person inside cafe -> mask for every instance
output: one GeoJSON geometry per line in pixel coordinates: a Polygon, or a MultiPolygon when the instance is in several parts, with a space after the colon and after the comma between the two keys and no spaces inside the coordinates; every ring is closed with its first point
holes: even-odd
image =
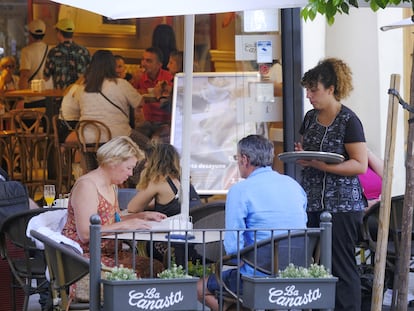
{"type": "Polygon", "coordinates": [[[59,111],[58,124],[58,138],[60,143],[70,142],[71,143],[76,143],[78,140],[75,131],[75,129],[79,121],[80,115],[80,109],[78,97],[79,95],[79,91],[82,87],[84,83],[84,76],[81,76],[76,82],[65,89],[61,103],[61,107],[59,111]]]}
{"type": "Polygon", "coordinates": [[[14,57],[10,56],[5,56],[0,59],[0,70],[1,68],[0,77],[0,92],[3,93],[7,91],[10,91],[19,89],[19,76],[15,74],[16,66],[16,61],[14,57]]]}
{"type": "MultiPolygon", "coordinates": [[[[21,49],[20,62],[20,72],[19,89],[31,89],[30,81],[43,79],[44,66],[49,47],[43,40],[46,32],[46,26],[43,20],[39,19],[35,19],[29,23],[28,27],[29,33],[29,38],[30,44],[21,49]]],[[[24,108],[32,108],[45,107],[44,97],[34,97],[32,98],[27,98],[24,104],[24,108]]]]}
{"type": "MultiPolygon", "coordinates": [[[[86,120],[96,120],[105,124],[110,130],[112,137],[123,136],[131,136],[141,149],[144,147],[148,140],[145,136],[132,128],[131,119],[131,114],[137,107],[141,105],[142,97],[130,83],[124,79],[119,78],[115,70],[116,66],[115,59],[111,51],[107,50],[98,50],[93,55],[90,66],[87,69],[84,76],[84,84],[80,86],[76,92],[75,96],[79,102],[80,112],[80,116],[79,121],[86,120]]],[[[96,139],[96,133],[89,129],[86,129],[84,134],[87,143],[93,143],[96,139]]],[[[100,143],[105,143],[108,139],[105,134],[100,137],[100,143]]]]}
{"type": "Polygon", "coordinates": [[[90,54],[87,48],[78,44],[73,41],[73,37],[75,29],[75,25],[73,21],[69,19],[60,19],[55,26],[57,39],[59,43],[49,51],[46,60],[43,73],[45,80],[52,79],[54,88],[59,89],[64,89],[77,81],[80,76],[84,73],[90,62],[90,54]]]}
{"type": "MultiPolygon", "coordinates": [[[[122,216],[119,207],[117,193],[117,185],[121,184],[130,176],[137,162],[143,158],[143,153],[135,143],[128,136],[119,136],[112,139],[100,147],[97,152],[98,168],[80,177],[73,186],[69,196],[67,221],[62,231],[63,235],[79,243],[83,250],[85,256],[89,257],[89,218],[96,213],[100,216],[103,230],[124,230],[151,229],[150,221],[160,221],[166,218],[164,214],[153,211],[145,211],[122,216]]],[[[102,243],[102,263],[112,268],[115,264],[114,255],[115,250],[112,241],[105,239],[102,243]]],[[[149,273],[149,258],[137,256],[136,265],[141,277],[145,277],[144,273],[149,273]]],[[[122,252],[122,265],[132,267],[132,252],[122,252]]],[[[155,274],[163,270],[163,264],[154,259],[155,274]]]]}
{"type": "MultiPolygon", "coordinates": [[[[169,85],[165,83],[158,83],[154,89],[154,94],[157,99],[160,103],[160,108],[167,111],[171,113],[172,111],[172,105],[173,85],[169,85]]],[[[183,52],[175,50],[176,51],[171,51],[167,67],[169,72],[174,78],[175,74],[183,71],[183,52]]],[[[174,79],[173,77],[172,84],[174,79]]]]}
{"type": "MultiPolygon", "coordinates": [[[[307,198],[304,190],[299,183],[289,176],[280,174],[272,169],[274,154],[274,146],[272,142],[260,135],[250,135],[241,139],[237,145],[237,162],[241,177],[245,179],[233,185],[229,190],[226,198],[225,229],[240,230],[251,228],[300,229],[306,228],[307,217],[306,212],[307,198]]],[[[213,311],[219,310],[219,303],[215,294],[220,290],[220,286],[214,274],[199,280],[197,286],[198,299],[202,303],[204,298],[207,305],[213,311]]],[[[235,231],[226,231],[224,239],[224,247],[227,254],[233,253],[255,242],[255,231],[249,231],[239,234],[235,231]]],[[[229,288],[235,292],[237,291],[237,280],[242,281],[236,269],[223,270],[222,279],[229,288]]],[[[240,263],[240,275],[253,275],[253,268],[245,263],[240,263]]],[[[256,242],[270,237],[271,231],[256,232],[256,242]]],[[[224,305],[224,311],[229,306],[224,305]]]]}
{"type": "Polygon", "coordinates": [[[140,81],[134,82],[134,86],[139,92],[147,97],[143,106],[143,110],[144,122],[136,128],[149,138],[160,137],[165,142],[169,142],[169,134],[171,120],[171,113],[161,108],[159,100],[156,99],[153,93],[154,88],[160,83],[164,85],[171,86],[173,77],[167,70],[162,69],[163,56],[161,50],[155,47],[150,47],[145,50],[142,60],[142,65],[144,72],[141,76],[140,81]],[[159,133],[164,133],[166,131],[168,135],[162,135],[159,133]]]}
{"type": "Polygon", "coordinates": [[[128,82],[132,82],[132,78],[133,78],[132,74],[128,72],[127,71],[125,63],[125,59],[123,56],[119,55],[114,55],[116,63],[116,71],[118,75],[118,77],[127,80],[128,82]]]}
{"type": "Polygon", "coordinates": [[[162,64],[162,69],[169,70],[168,65],[170,53],[177,50],[176,38],[174,30],[170,25],[166,24],[158,24],[155,28],[152,34],[152,46],[160,49],[162,53],[163,57],[162,64]]]}
{"type": "MultiPolygon", "coordinates": [[[[8,91],[19,90],[19,76],[15,74],[16,66],[16,59],[11,56],[5,56],[0,59],[0,95],[1,95],[8,91]]],[[[23,100],[8,100],[6,101],[0,100],[0,103],[6,111],[13,109],[19,108],[23,107],[23,100]]]]}

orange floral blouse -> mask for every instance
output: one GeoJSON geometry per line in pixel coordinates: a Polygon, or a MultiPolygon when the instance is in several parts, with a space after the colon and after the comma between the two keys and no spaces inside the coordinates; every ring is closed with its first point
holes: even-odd
{"type": "MultiPolygon", "coordinates": [[[[67,220],[65,225],[62,231],[62,234],[71,239],[79,243],[83,251],[85,257],[89,257],[89,242],[84,243],[80,239],[77,233],[76,228],[76,221],[73,208],[71,202],[71,197],[69,200],[68,209],[67,220]]],[[[115,222],[115,214],[120,212],[118,204],[118,200],[116,200],[115,205],[111,204],[107,199],[98,192],[98,201],[99,199],[97,214],[100,216],[102,225],[106,225],[111,224],[115,222]]],[[[101,262],[107,266],[112,267],[115,265],[114,259],[114,252],[115,250],[113,241],[109,240],[103,240],[101,243],[101,262]]]]}

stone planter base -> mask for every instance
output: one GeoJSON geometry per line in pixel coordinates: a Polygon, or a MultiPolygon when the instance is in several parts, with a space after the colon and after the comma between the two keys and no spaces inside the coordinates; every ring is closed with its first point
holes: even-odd
{"type": "Polygon", "coordinates": [[[151,310],[196,310],[197,306],[197,298],[196,285],[198,278],[184,278],[182,279],[145,279],[126,281],[117,281],[101,280],[104,290],[104,294],[103,311],[111,311],[120,310],[124,311],[151,310]]]}
{"type": "Polygon", "coordinates": [[[329,278],[316,278],[312,279],[298,278],[267,278],[242,276],[243,282],[243,305],[249,308],[256,309],[302,309],[319,308],[323,309],[334,308],[335,304],[335,286],[337,281],[337,277],[329,278]]]}

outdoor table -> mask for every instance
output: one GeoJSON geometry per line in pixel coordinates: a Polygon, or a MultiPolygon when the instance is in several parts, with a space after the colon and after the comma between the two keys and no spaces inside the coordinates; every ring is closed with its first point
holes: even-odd
{"type": "Polygon", "coordinates": [[[177,239],[167,236],[170,231],[174,234],[174,230],[162,229],[155,229],[146,231],[142,230],[138,231],[127,231],[129,232],[122,231],[120,234],[104,235],[100,238],[105,239],[113,239],[134,241],[151,241],[164,242],[179,243],[198,244],[218,242],[223,239],[223,230],[215,229],[198,229],[180,230],[180,234],[184,238],[177,239]],[[188,236],[192,238],[185,238],[185,232],[188,232],[188,236]]]}
{"type": "Polygon", "coordinates": [[[6,91],[0,96],[6,100],[15,99],[19,99],[37,97],[45,97],[46,99],[45,103],[46,109],[46,114],[49,119],[51,125],[53,115],[59,114],[59,107],[55,103],[55,99],[58,98],[63,97],[64,90],[60,89],[47,89],[40,91],[34,91],[30,89],[24,89],[20,90],[6,91]]]}

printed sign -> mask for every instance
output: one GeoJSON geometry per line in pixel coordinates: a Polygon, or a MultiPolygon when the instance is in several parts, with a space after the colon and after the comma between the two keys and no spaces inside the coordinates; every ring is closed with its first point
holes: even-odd
{"type": "MultiPolygon", "coordinates": [[[[191,182],[200,194],[225,194],[229,187],[240,180],[237,162],[233,159],[237,151],[237,141],[250,134],[260,134],[267,135],[267,127],[263,125],[265,120],[270,119],[269,115],[276,110],[275,103],[257,104],[257,96],[249,94],[249,82],[259,82],[260,78],[258,72],[232,73],[194,73],[193,80],[190,151],[190,172],[191,182]]],[[[179,74],[175,76],[174,87],[173,108],[171,138],[171,142],[181,154],[182,146],[182,138],[183,92],[184,74],[179,74]]],[[[263,94],[263,90],[258,92],[263,94]]]]}

